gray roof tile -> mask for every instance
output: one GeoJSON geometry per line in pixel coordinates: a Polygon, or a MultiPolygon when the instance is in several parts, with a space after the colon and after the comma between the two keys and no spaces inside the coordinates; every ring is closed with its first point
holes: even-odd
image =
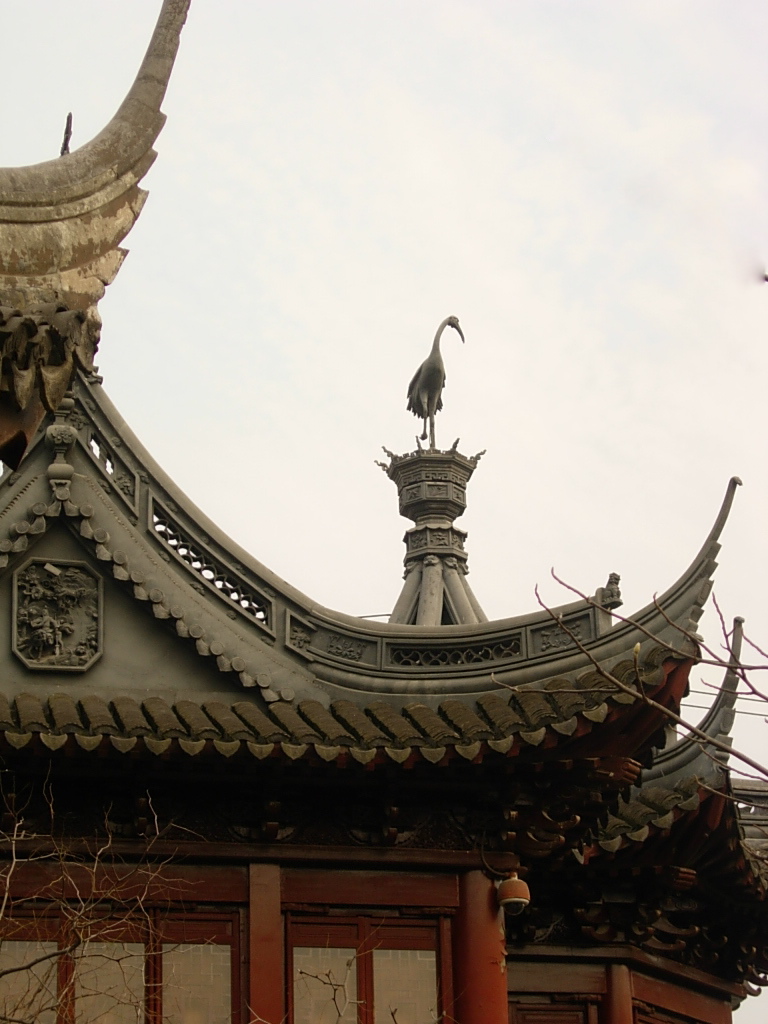
{"type": "Polygon", "coordinates": [[[24,732],[31,732],[50,731],[51,727],[44,712],[42,702],[38,697],[25,693],[18,696],[15,701],[19,728],[24,732]]]}
{"type": "Polygon", "coordinates": [[[305,744],[323,742],[323,737],[301,717],[293,706],[284,702],[276,702],[270,706],[270,713],[288,733],[292,743],[305,744]]]}
{"type": "Polygon", "coordinates": [[[143,710],[148,720],[152,725],[157,735],[162,738],[178,738],[187,736],[187,731],[183,724],[176,715],[172,707],[164,699],[157,697],[149,697],[143,703],[143,710]]]}
{"type": "Polygon", "coordinates": [[[78,702],[88,725],[88,729],[92,734],[117,735],[121,730],[106,702],[101,698],[95,695],[86,695],[78,702]]]}
{"type": "Polygon", "coordinates": [[[544,688],[551,702],[558,710],[558,720],[567,720],[584,708],[586,695],[584,689],[566,677],[556,677],[549,681],[544,688]]]}
{"type": "Polygon", "coordinates": [[[254,703],[247,701],[239,701],[233,705],[233,710],[253,732],[257,740],[262,739],[271,742],[279,742],[289,738],[289,732],[278,725],[254,703]]]}
{"type": "Polygon", "coordinates": [[[377,701],[367,707],[367,712],[375,723],[391,736],[397,746],[419,745],[423,743],[423,736],[419,730],[397,710],[390,705],[382,701],[377,701]]]}
{"type": "Polygon", "coordinates": [[[421,703],[413,703],[405,706],[403,712],[423,733],[428,742],[433,745],[440,745],[460,739],[459,734],[452,728],[450,724],[432,709],[421,703]]]}
{"type": "Polygon", "coordinates": [[[83,732],[85,728],[75,700],[68,694],[59,693],[51,696],[48,701],[49,712],[55,728],[58,733],[68,733],[83,732]]]}
{"type": "Polygon", "coordinates": [[[333,703],[331,709],[335,717],[341,721],[356,737],[365,746],[373,746],[388,742],[388,738],[367,714],[358,706],[347,700],[341,700],[333,703]]]}
{"type": "Polygon", "coordinates": [[[355,737],[348,730],[340,720],[318,702],[313,700],[304,700],[297,705],[299,712],[309,725],[321,734],[330,744],[352,745],[355,741],[355,737]]]}
{"type": "Polygon", "coordinates": [[[123,735],[130,737],[148,735],[152,734],[152,728],[145,716],[138,701],[128,697],[116,697],[112,702],[112,706],[121,725],[123,735]]]}
{"type": "Polygon", "coordinates": [[[520,714],[511,706],[508,700],[496,693],[487,693],[479,697],[477,702],[479,707],[486,716],[496,735],[509,735],[527,724],[520,714]]]}
{"type": "Polygon", "coordinates": [[[465,744],[492,737],[493,732],[485,721],[469,706],[456,699],[449,699],[442,702],[440,706],[440,712],[455,729],[465,744]]]}
{"type": "Polygon", "coordinates": [[[203,709],[209,717],[219,728],[224,739],[231,740],[253,740],[253,735],[240,718],[224,703],[216,701],[211,701],[203,704],[203,709]]]}
{"type": "Polygon", "coordinates": [[[219,739],[219,731],[214,725],[199,705],[189,700],[177,701],[174,707],[176,714],[189,731],[189,735],[193,740],[202,739],[219,739]]]}
{"type": "Polygon", "coordinates": [[[510,702],[525,720],[528,729],[537,730],[542,726],[558,719],[558,715],[552,702],[544,692],[532,690],[530,691],[519,691],[513,694],[510,702]]]}

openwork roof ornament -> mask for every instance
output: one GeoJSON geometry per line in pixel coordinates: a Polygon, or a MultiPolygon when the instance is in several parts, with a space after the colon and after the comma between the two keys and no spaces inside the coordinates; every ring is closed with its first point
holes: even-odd
{"type": "Polygon", "coordinates": [[[467,581],[466,531],[459,529],[454,522],[466,509],[466,486],[483,452],[469,458],[458,452],[458,440],[445,452],[432,447],[398,456],[385,449],[390,464],[379,463],[398,488],[400,514],[414,521],[415,525],[406,532],[405,581],[401,594],[390,617],[390,622],[426,626],[479,623],[488,621],[467,581]]]}
{"type": "Polygon", "coordinates": [[[459,438],[447,452],[437,449],[435,438],[435,414],[442,409],[442,392],[447,378],[439,344],[445,328],[451,327],[465,340],[457,316],[448,316],[438,326],[429,355],[417,370],[408,387],[407,410],[423,420],[423,433],[416,438],[417,451],[398,455],[384,448],[389,463],[377,462],[398,487],[400,513],[416,524],[406,532],[405,584],[389,619],[390,623],[423,626],[486,623],[486,617],[467,582],[466,532],[457,528],[453,521],[466,510],[466,485],[484,451],[470,458],[458,452],[459,438]],[[428,438],[430,447],[425,450],[420,443],[428,438]]]}
{"type": "Polygon", "coordinates": [[[70,383],[75,365],[91,372],[101,327],[96,305],[116,275],[127,252],[119,246],[138,217],[148,194],[138,186],[157,156],[152,147],[166,120],[160,109],[171,74],[190,0],[164,0],[151,41],[134,83],[112,120],[96,137],[76,151],[36,165],[0,169],[0,303],[4,320],[15,328],[0,334],[3,380],[0,390],[0,458],[16,466],[46,409],[50,411],[70,383]],[[58,371],[53,387],[42,369],[58,371]]]}

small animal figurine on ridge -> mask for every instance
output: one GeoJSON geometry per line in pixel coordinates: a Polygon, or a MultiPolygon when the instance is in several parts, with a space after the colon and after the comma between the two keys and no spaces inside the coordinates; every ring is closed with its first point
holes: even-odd
{"type": "Polygon", "coordinates": [[[437,330],[429,356],[420,366],[409,385],[407,409],[424,421],[424,428],[420,440],[427,440],[427,421],[429,421],[429,441],[430,449],[435,449],[435,413],[442,409],[442,391],[446,380],[444,364],[440,352],[440,340],[445,327],[452,327],[459,333],[463,343],[465,339],[457,317],[450,316],[443,320],[437,330]]]}

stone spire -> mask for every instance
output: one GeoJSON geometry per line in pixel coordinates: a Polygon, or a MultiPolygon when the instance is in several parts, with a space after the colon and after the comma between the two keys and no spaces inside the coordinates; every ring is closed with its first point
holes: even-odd
{"type": "Polygon", "coordinates": [[[466,533],[453,523],[466,509],[466,486],[483,452],[469,458],[457,451],[458,440],[450,450],[420,449],[410,454],[396,455],[385,450],[391,462],[379,464],[397,485],[401,514],[416,524],[406,532],[405,583],[389,621],[393,623],[433,626],[484,622],[488,621],[467,581],[466,533]]]}

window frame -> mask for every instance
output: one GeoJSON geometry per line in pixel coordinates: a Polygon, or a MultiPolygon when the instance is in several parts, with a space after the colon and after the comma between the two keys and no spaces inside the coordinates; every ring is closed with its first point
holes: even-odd
{"type": "MultiPolygon", "coordinates": [[[[229,1019],[232,1024],[241,1024],[243,1003],[242,940],[242,912],[238,910],[189,912],[148,909],[133,919],[114,919],[106,914],[99,918],[110,931],[106,938],[99,933],[92,941],[137,942],[144,944],[144,1018],[147,1024],[163,1024],[162,991],[162,945],[169,944],[229,945],[230,949],[230,1000],[229,1019]]],[[[68,918],[60,909],[52,910],[45,908],[38,916],[32,911],[18,913],[3,923],[0,935],[2,941],[37,941],[58,943],[57,985],[58,1001],[55,1024],[71,1024],[77,1019],[75,975],[76,956],[67,950],[70,944],[68,918]]]]}
{"type": "Polygon", "coordinates": [[[294,947],[355,948],[356,955],[358,1012],[356,1024],[374,1024],[374,990],[373,953],[377,948],[434,951],[436,955],[437,1010],[439,1019],[452,1019],[453,1009],[452,959],[450,918],[446,915],[430,915],[406,917],[355,908],[353,912],[299,913],[288,911],[285,915],[285,986],[288,1021],[294,1022],[294,947]]]}

